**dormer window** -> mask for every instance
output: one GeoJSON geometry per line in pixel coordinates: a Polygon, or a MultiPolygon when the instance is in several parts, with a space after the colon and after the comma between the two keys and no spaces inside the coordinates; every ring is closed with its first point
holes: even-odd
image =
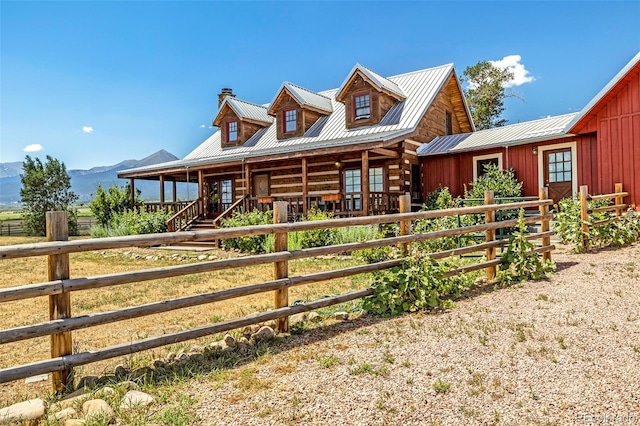
{"type": "Polygon", "coordinates": [[[296,109],[291,109],[283,111],[284,118],[283,122],[284,126],[284,133],[295,132],[297,129],[297,113],[296,109]]]}
{"type": "Polygon", "coordinates": [[[228,143],[235,142],[238,140],[238,122],[236,121],[229,121],[231,122],[227,122],[227,141],[228,143]]]}
{"type": "Polygon", "coordinates": [[[366,119],[370,118],[371,114],[370,103],[370,94],[360,94],[358,95],[354,95],[354,104],[355,112],[354,116],[356,120],[362,119],[366,119]]]}

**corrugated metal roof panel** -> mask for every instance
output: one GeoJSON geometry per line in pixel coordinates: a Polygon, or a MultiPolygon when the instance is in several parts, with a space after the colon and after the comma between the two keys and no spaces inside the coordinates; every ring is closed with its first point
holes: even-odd
{"type": "MultiPolygon", "coordinates": [[[[202,143],[184,158],[183,165],[216,163],[283,152],[293,152],[373,141],[385,141],[413,132],[449,76],[454,71],[452,63],[441,66],[400,75],[388,78],[407,95],[406,100],[398,103],[388,112],[378,125],[367,126],[351,129],[345,128],[345,109],[343,104],[335,100],[337,88],[319,93],[331,100],[333,112],[325,118],[321,118],[301,137],[278,140],[274,123],[260,131],[242,146],[222,148],[219,130],[202,143]]],[[[143,168],[124,171],[122,173],[154,170],[163,168],[163,164],[159,164],[152,168],[143,168]]]]}
{"type": "Polygon", "coordinates": [[[227,96],[223,101],[223,102],[220,106],[219,111],[221,111],[227,103],[236,113],[240,118],[245,118],[269,124],[273,123],[274,119],[267,114],[267,108],[264,106],[252,103],[233,97],[227,96]]]}
{"type": "Polygon", "coordinates": [[[566,126],[578,113],[572,113],[563,115],[504,126],[470,133],[437,137],[432,141],[419,147],[417,151],[419,155],[434,155],[481,149],[496,146],[507,146],[548,138],[556,137],[564,135],[566,126]]]}
{"type": "Polygon", "coordinates": [[[275,100],[282,90],[285,88],[295,97],[302,106],[308,105],[329,113],[333,112],[331,100],[325,96],[288,82],[284,82],[277,94],[275,100]]]}

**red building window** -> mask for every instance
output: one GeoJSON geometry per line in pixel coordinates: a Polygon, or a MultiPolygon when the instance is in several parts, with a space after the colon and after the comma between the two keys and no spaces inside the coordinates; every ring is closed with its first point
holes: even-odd
{"type": "Polygon", "coordinates": [[[237,121],[229,121],[231,122],[227,122],[227,142],[234,142],[238,140],[238,125],[237,121]]]}
{"type": "Polygon", "coordinates": [[[370,94],[363,94],[361,95],[354,95],[354,102],[355,118],[356,120],[361,119],[365,119],[370,118],[370,94]]]}
{"type": "Polygon", "coordinates": [[[294,109],[290,110],[285,110],[284,113],[284,131],[285,133],[292,132],[296,131],[297,127],[297,111],[294,109]]]}

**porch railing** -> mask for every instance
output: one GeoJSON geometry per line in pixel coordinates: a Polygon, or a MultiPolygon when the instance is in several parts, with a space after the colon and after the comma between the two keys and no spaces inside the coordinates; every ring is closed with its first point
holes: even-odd
{"type": "Polygon", "coordinates": [[[166,221],[168,233],[183,230],[195,222],[198,218],[202,217],[203,213],[202,198],[195,199],[197,200],[189,202],[180,210],[166,221]]]}
{"type": "Polygon", "coordinates": [[[179,201],[175,202],[162,202],[164,203],[156,202],[144,202],[144,208],[146,212],[156,212],[162,210],[169,212],[178,212],[187,207],[193,201],[179,201]]]}
{"type": "Polygon", "coordinates": [[[225,218],[229,217],[232,213],[233,211],[237,210],[239,206],[243,205],[247,196],[245,195],[238,199],[232,204],[222,213],[213,220],[213,224],[216,228],[220,225],[220,221],[225,218]]]}

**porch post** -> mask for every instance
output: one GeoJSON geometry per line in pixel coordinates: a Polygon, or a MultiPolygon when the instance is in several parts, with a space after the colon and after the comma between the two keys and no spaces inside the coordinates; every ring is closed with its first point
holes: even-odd
{"type": "Polygon", "coordinates": [[[175,203],[177,202],[177,183],[175,179],[172,182],[172,202],[175,203]]]}
{"type": "Polygon", "coordinates": [[[135,207],[135,194],[134,179],[132,178],[129,179],[130,193],[130,199],[131,209],[133,210],[135,207]]]}
{"type": "Polygon", "coordinates": [[[204,184],[204,174],[202,169],[198,170],[198,198],[200,198],[200,202],[197,204],[199,204],[200,214],[204,215],[205,214],[206,198],[204,184]]]}
{"type": "Polygon", "coordinates": [[[246,197],[244,201],[245,211],[249,211],[251,205],[249,200],[247,199],[252,196],[250,195],[252,194],[251,175],[250,164],[246,163],[248,164],[245,164],[245,174],[244,178],[245,182],[245,193],[246,197]]]}
{"type": "Polygon", "coordinates": [[[306,158],[302,158],[302,177],[303,209],[303,213],[306,217],[308,209],[308,199],[307,201],[308,193],[308,171],[307,173],[308,166],[306,158]]]}
{"type": "Polygon", "coordinates": [[[164,183],[165,183],[164,179],[164,175],[160,174],[159,178],[160,192],[160,208],[163,209],[165,201],[165,188],[164,183]]]}
{"type": "Polygon", "coordinates": [[[362,208],[365,216],[369,214],[370,195],[369,186],[369,162],[368,151],[362,151],[362,178],[361,176],[362,183],[362,191],[363,197],[362,204],[362,208]]]}

